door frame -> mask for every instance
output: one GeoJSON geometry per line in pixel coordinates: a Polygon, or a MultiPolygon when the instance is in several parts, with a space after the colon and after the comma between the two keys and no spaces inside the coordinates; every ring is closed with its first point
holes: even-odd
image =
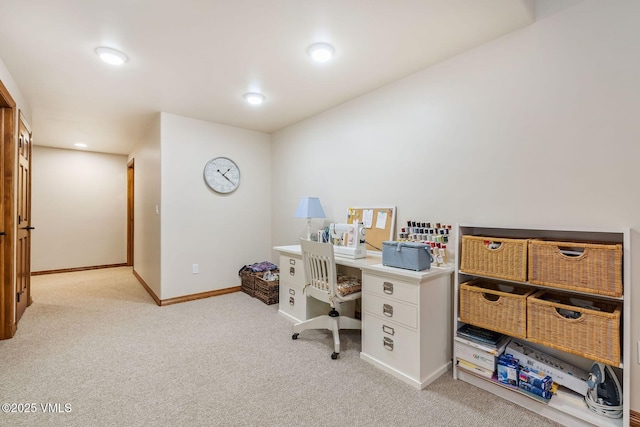
{"type": "Polygon", "coordinates": [[[16,294],[15,277],[15,242],[16,234],[15,207],[16,185],[15,181],[16,149],[16,104],[4,85],[0,80],[0,107],[2,111],[0,129],[2,129],[0,136],[0,174],[3,180],[0,196],[2,199],[1,226],[6,235],[0,238],[2,240],[0,252],[0,277],[2,281],[0,287],[0,339],[7,339],[13,337],[16,331],[15,313],[16,307],[15,298],[16,294]]]}
{"type": "Polygon", "coordinates": [[[135,168],[134,169],[135,159],[131,159],[127,166],[127,266],[133,266],[134,258],[134,190],[135,168]]]}

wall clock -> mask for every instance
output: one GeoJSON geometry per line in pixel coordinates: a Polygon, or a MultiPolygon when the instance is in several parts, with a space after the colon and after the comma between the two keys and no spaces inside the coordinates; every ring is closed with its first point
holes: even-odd
{"type": "Polygon", "coordinates": [[[225,194],[231,193],[237,189],[240,183],[240,170],[234,161],[226,157],[217,157],[208,161],[204,168],[204,179],[207,185],[214,191],[218,193],[225,194]]]}

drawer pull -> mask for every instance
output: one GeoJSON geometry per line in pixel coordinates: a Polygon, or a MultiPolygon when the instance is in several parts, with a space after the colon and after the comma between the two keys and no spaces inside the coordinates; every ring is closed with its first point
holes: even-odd
{"type": "Polygon", "coordinates": [[[295,295],[295,290],[291,288],[289,290],[290,295],[295,295]]]}
{"type": "Polygon", "coordinates": [[[383,285],[383,292],[386,294],[392,295],[393,293],[393,283],[389,282],[384,282],[383,285]]]}
{"type": "Polygon", "coordinates": [[[295,267],[290,267],[290,275],[294,276],[295,274],[295,267]]]}
{"type": "Polygon", "coordinates": [[[291,265],[295,265],[295,259],[289,259],[290,266],[291,265]]]}
{"type": "Polygon", "coordinates": [[[388,317],[393,317],[393,306],[392,306],[388,304],[383,304],[383,314],[388,317]]]}
{"type": "Polygon", "coordinates": [[[393,339],[386,337],[384,337],[383,340],[383,346],[386,350],[391,351],[393,351],[394,347],[394,344],[393,339]]]}
{"type": "Polygon", "coordinates": [[[383,332],[393,336],[395,333],[394,328],[386,325],[382,325],[382,328],[383,332]]]}
{"type": "Polygon", "coordinates": [[[289,300],[289,304],[292,306],[296,305],[295,304],[295,299],[294,297],[290,297],[289,300]]]}

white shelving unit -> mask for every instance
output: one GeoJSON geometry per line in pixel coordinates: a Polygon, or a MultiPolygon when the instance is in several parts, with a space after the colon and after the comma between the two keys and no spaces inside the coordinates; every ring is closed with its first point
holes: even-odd
{"type": "MultiPolygon", "coordinates": [[[[621,347],[622,363],[616,368],[620,374],[623,391],[623,418],[612,419],[599,415],[589,409],[581,395],[561,387],[558,393],[547,403],[543,403],[517,391],[458,367],[455,363],[456,359],[455,348],[453,358],[453,377],[472,384],[493,393],[498,396],[563,424],[571,426],[580,425],[591,425],[607,427],[628,426],[630,422],[629,400],[630,380],[630,369],[624,369],[624,362],[630,363],[630,286],[631,281],[630,254],[630,229],[592,229],[537,227],[522,227],[516,228],[467,224],[459,224],[456,230],[456,267],[455,276],[453,334],[463,324],[459,317],[459,295],[460,285],[474,278],[484,277],[476,274],[469,274],[460,270],[460,260],[462,236],[469,235],[503,238],[530,238],[551,239],[561,241],[583,241],[607,243],[618,243],[623,245],[623,297],[617,298],[598,295],[597,299],[608,300],[622,303],[622,316],[621,347]]],[[[593,361],[534,343],[527,344],[589,372],[593,361]]],[[[541,289],[546,287],[525,282],[516,282],[486,277],[492,281],[518,284],[541,289]]],[[[582,293],[552,288],[556,292],[579,295],[582,293]]]]}

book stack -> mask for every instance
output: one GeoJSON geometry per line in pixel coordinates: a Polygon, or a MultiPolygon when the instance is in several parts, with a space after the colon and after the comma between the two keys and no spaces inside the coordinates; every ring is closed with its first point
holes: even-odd
{"type": "Polygon", "coordinates": [[[465,324],[458,329],[454,342],[456,358],[456,362],[458,366],[486,378],[492,378],[496,370],[496,358],[503,353],[510,340],[508,336],[492,331],[468,324],[465,324]]]}

